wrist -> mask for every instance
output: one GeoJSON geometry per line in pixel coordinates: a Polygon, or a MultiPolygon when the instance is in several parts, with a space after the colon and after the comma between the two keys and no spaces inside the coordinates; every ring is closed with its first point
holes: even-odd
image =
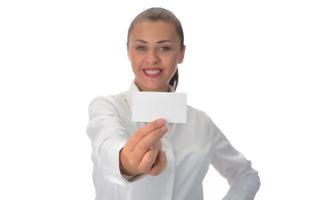
{"type": "Polygon", "coordinates": [[[119,157],[119,169],[122,175],[125,176],[126,176],[126,178],[134,177],[135,175],[131,173],[126,169],[125,164],[126,166],[126,161],[127,161],[122,152],[123,148],[120,150],[119,157]]]}

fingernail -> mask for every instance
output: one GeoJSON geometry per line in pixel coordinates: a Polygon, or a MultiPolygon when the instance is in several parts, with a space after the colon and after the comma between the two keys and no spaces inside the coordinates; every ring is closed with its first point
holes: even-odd
{"type": "Polygon", "coordinates": [[[167,122],[163,119],[159,119],[156,121],[157,125],[163,125],[167,122]]]}

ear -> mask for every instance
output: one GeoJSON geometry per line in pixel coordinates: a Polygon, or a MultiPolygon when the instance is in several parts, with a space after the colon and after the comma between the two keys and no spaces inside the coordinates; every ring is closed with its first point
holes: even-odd
{"type": "Polygon", "coordinates": [[[129,61],[131,62],[131,58],[129,49],[129,45],[127,41],[126,46],[127,56],[129,61]]]}
{"type": "Polygon", "coordinates": [[[127,56],[129,61],[131,62],[131,58],[128,47],[127,50],[127,56]]]}
{"type": "Polygon", "coordinates": [[[130,62],[130,59],[131,61],[128,49],[127,50],[127,56],[130,62]]]}
{"type": "Polygon", "coordinates": [[[185,55],[185,51],[186,47],[184,46],[180,51],[180,53],[177,60],[177,63],[180,64],[182,63],[185,55]]]}

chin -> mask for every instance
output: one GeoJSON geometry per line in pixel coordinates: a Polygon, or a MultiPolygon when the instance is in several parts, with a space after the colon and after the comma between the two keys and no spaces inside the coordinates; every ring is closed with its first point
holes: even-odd
{"type": "Polygon", "coordinates": [[[149,85],[144,85],[143,87],[145,91],[161,91],[163,87],[160,87],[162,86],[151,84],[147,84],[149,85]]]}
{"type": "Polygon", "coordinates": [[[166,87],[165,84],[162,84],[161,81],[157,80],[159,81],[145,80],[141,80],[135,83],[140,87],[138,88],[142,89],[144,91],[161,91],[165,90],[166,87]],[[139,84],[139,82],[142,83],[144,84],[139,84]]]}
{"type": "Polygon", "coordinates": [[[145,89],[143,90],[148,91],[158,91],[161,89],[157,87],[153,87],[149,86],[150,87],[144,87],[145,89]]]}

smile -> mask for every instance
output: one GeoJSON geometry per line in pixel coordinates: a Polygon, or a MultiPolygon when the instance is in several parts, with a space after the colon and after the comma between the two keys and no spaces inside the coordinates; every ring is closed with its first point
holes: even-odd
{"type": "Polygon", "coordinates": [[[159,74],[161,74],[163,70],[158,68],[153,68],[151,69],[143,69],[144,74],[148,77],[155,78],[159,76],[161,75],[159,74]]]}

